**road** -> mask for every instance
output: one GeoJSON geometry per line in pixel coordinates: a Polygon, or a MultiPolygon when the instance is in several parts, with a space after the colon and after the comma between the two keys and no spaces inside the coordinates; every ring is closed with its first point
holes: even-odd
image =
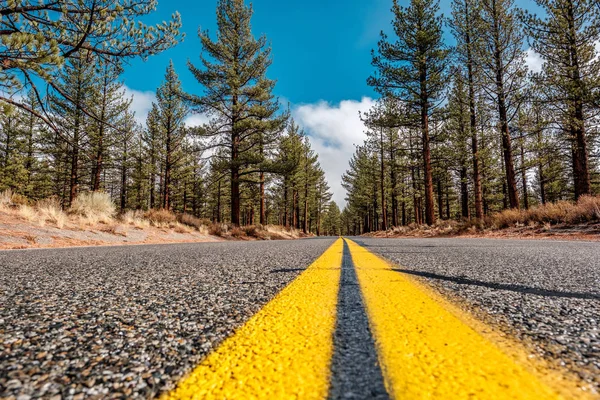
{"type": "Polygon", "coordinates": [[[456,391],[456,384],[482,389],[480,399],[496,390],[520,388],[521,392],[542,393],[556,389],[540,374],[529,372],[530,364],[512,360],[524,351],[564,368],[557,373],[576,373],[592,390],[600,388],[600,247],[597,243],[460,239],[379,239],[353,238],[344,242],[334,237],[296,241],[240,242],[14,251],[0,252],[0,398],[66,398],[210,398],[207,386],[216,391],[211,398],[241,398],[239,388],[276,398],[292,392],[300,398],[420,398],[428,390],[451,390],[455,399],[471,393],[456,391]],[[489,336],[488,331],[507,332],[525,347],[513,351],[489,336]],[[398,355],[416,354],[413,367],[398,355]],[[489,382],[492,374],[500,381],[496,386],[489,382]],[[433,376],[427,388],[419,384],[433,376]]]}

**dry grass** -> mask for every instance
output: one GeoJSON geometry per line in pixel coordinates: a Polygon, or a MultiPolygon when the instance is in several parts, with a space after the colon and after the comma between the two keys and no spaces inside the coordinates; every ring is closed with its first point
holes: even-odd
{"type": "Polygon", "coordinates": [[[555,224],[577,224],[600,221],[600,196],[582,196],[577,203],[565,201],[561,201],[538,206],[527,210],[506,210],[492,216],[490,221],[492,228],[503,228],[555,224]]]}
{"type": "Polygon", "coordinates": [[[144,229],[150,227],[150,221],[144,218],[144,212],[140,210],[130,210],[119,216],[120,221],[125,224],[133,226],[138,229],[144,229]]]}
{"type": "Polygon", "coordinates": [[[177,216],[169,210],[163,209],[154,209],[146,212],[144,216],[150,223],[153,226],[161,228],[168,228],[175,227],[177,220],[177,216]]]}
{"type": "Polygon", "coordinates": [[[220,223],[214,223],[209,226],[208,231],[209,234],[214,236],[223,237],[228,233],[229,229],[229,228],[226,224],[220,223]]]}
{"type": "Polygon", "coordinates": [[[7,189],[1,192],[0,193],[0,208],[1,210],[5,210],[9,208],[13,205],[12,200],[13,193],[11,189],[7,189]]]}
{"type": "Polygon", "coordinates": [[[241,238],[246,237],[246,234],[244,230],[239,227],[233,227],[230,231],[230,235],[235,238],[241,238]]]}
{"type": "Polygon", "coordinates": [[[36,207],[39,217],[39,223],[42,225],[49,222],[55,224],[61,230],[68,221],[68,216],[62,209],[60,202],[57,198],[47,198],[49,199],[44,199],[37,202],[36,207]]]}
{"type": "Polygon", "coordinates": [[[510,235],[516,232],[535,234],[543,234],[560,230],[576,228],[575,231],[587,228],[581,224],[600,223],[600,196],[582,196],[578,202],[561,201],[531,208],[527,210],[519,210],[513,209],[500,212],[481,220],[476,219],[460,221],[439,220],[432,226],[412,224],[391,229],[386,232],[382,231],[369,233],[365,235],[379,237],[398,237],[402,236],[415,237],[428,237],[462,235],[492,235],[505,234],[510,235]]]}
{"type": "Polygon", "coordinates": [[[207,219],[202,219],[186,213],[182,214],[176,214],[168,210],[160,209],[144,211],[138,210],[130,210],[116,217],[115,213],[116,208],[109,195],[102,192],[85,192],[80,194],[65,214],[58,198],[52,198],[41,200],[34,205],[26,198],[15,194],[9,190],[0,192],[0,210],[17,216],[26,221],[43,225],[50,223],[62,229],[68,223],[77,226],[81,230],[96,230],[107,233],[123,236],[124,226],[133,226],[137,229],[144,230],[152,226],[162,229],[172,229],[175,233],[188,234],[197,232],[203,235],[212,235],[230,239],[253,240],[295,239],[304,236],[300,231],[273,225],[266,226],[254,225],[239,227],[223,223],[212,223],[207,219]]]}
{"type": "Polygon", "coordinates": [[[0,210],[6,212],[17,208],[22,205],[30,205],[30,201],[26,197],[16,193],[14,193],[10,188],[0,192],[0,210]]]}
{"type": "Polygon", "coordinates": [[[18,209],[18,215],[22,218],[30,222],[35,222],[39,220],[39,216],[38,211],[34,208],[28,205],[21,205],[18,209]]]}
{"type": "Polygon", "coordinates": [[[81,222],[91,225],[94,225],[98,223],[103,223],[107,224],[112,222],[116,211],[116,208],[109,195],[103,192],[85,192],[79,194],[74,201],[69,210],[69,213],[80,217],[81,222]]]}

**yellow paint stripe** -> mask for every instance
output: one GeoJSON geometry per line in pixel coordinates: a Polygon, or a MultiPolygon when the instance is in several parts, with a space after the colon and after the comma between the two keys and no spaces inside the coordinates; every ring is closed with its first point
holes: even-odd
{"type": "Polygon", "coordinates": [[[219,348],[202,361],[200,365],[181,381],[175,390],[163,396],[163,400],[188,399],[326,399],[329,387],[330,362],[333,351],[333,334],[335,328],[337,297],[340,280],[343,245],[343,239],[339,239],[306,270],[229,338],[224,341],[219,348]]]}
{"type": "Polygon", "coordinates": [[[363,296],[383,372],[386,389],[395,399],[464,399],[468,398],[487,399],[556,399],[563,398],[557,391],[545,384],[526,368],[514,360],[448,310],[422,287],[403,274],[393,271],[390,264],[352,241],[347,240],[363,296]]]}

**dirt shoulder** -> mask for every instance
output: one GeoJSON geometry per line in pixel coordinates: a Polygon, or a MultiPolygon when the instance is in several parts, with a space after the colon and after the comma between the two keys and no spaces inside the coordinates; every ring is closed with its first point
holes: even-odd
{"type": "Polygon", "coordinates": [[[116,221],[112,223],[80,224],[69,221],[61,228],[48,224],[41,225],[29,222],[9,214],[0,212],[0,250],[11,249],[44,248],[101,245],[153,244],[164,243],[197,242],[211,242],[225,240],[221,238],[194,230],[178,226],[174,228],[160,228],[152,226],[139,227],[116,221]]]}
{"type": "Polygon", "coordinates": [[[449,226],[443,227],[436,226],[432,227],[412,227],[396,228],[392,230],[367,233],[362,235],[367,237],[388,238],[429,238],[452,237],[475,238],[516,239],[545,240],[568,240],[591,241],[600,241],[600,223],[574,224],[573,225],[563,224],[550,227],[546,226],[520,226],[501,229],[479,229],[476,227],[471,227],[466,229],[449,226]]]}

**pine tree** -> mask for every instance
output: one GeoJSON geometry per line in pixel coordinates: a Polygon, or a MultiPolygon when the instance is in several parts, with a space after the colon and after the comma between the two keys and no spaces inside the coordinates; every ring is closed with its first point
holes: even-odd
{"type": "Polygon", "coordinates": [[[123,71],[118,64],[103,62],[98,65],[95,74],[96,78],[92,90],[92,95],[88,109],[96,118],[90,118],[90,128],[88,133],[90,145],[90,155],[92,164],[90,188],[93,192],[101,189],[101,182],[110,147],[115,134],[122,136],[128,132],[118,132],[123,128],[120,123],[132,100],[126,99],[123,85],[119,80],[119,74],[123,71]]]}
{"type": "Polygon", "coordinates": [[[209,55],[200,57],[202,66],[198,68],[188,63],[189,68],[197,80],[204,88],[204,96],[187,95],[188,100],[200,111],[205,112],[213,119],[207,130],[207,135],[213,138],[212,146],[224,148],[229,158],[228,168],[230,172],[231,196],[231,222],[235,225],[240,225],[240,185],[245,176],[265,170],[265,159],[257,152],[259,143],[273,142],[266,135],[280,133],[288,115],[277,115],[278,103],[272,94],[275,82],[266,78],[266,72],[271,63],[270,49],[264,36],[257,40],[253,37],[250,24],[252,8],[245,5],[243,0],[219,0],[217,7],[218,36],[216,42],[211,39],[207,31],[199,34],[203,50],[209,55]]]}
{"type": "Polygon", "coordinates": [[[476,100],[475,95],[479,72],[477,69],[476,57],[480,51],[480,46],[482,45],[483,33],[479,24],[478,16],[481,11],[479,2],[471,0],[454,0],[452,3],[452,17],[450,23],[457,43],[456,47],[456,51],[458,62],[464,66],[466,70],[466,82],[468,90],[469,124],[471,139],[473,188],[475,208],[475,215],[477,219],[482,219],[484,215],[483,210],[483,204],[481,180],[479,146],[477,129],[476,100]]]}
{"type": "Polygon", "coordinates": [[[513,159],[510,122],[515,115],[519,102],[527,69],[525,65],[525,54],[522,48],[524,38],[520,23],[517,18],[513,0],[482,0],[478,23],[481,27],[483,45],[478,48],[479,52],[477,59],[485,80],[485,88],[488,95],[496,105],[498,112],[498,124],[501,136],[508,197],[510,208],[519,208],[519,200],[513,159]]]}
{"type": "Polygon", "coordinates": [[[65,139],[69,147],[70,170],[68,204],[72,204],[78,192],[81,179],[80,173],[81,163],[81,158],[87,156],[87,150],[85,146],[90,119],[84,110],[90,106],[94,91],[94,70],[92,54],[85,51],[80,53],[78,58],[73,58],[60,73],[60,82],[56,91],[50,93],[50,100],[52,112],[56,119],[56,125],[61,127],[61,132],[66,133],[59,136],[65,139]]]}
{"type": "Polygon", "coordinates": [[[535,0],[546,14],[542,17],[524,11],[523,16],[527,34],[532,38],[532,47],[545,61],[542,72],[534,77],[535,84],[541,91],[545,102],[552,108],[556,123],[560,125],[570,145],[575,199],[591,193],[589,151],[589,125],[594,123],[589,120],[594,113],[589,107],[598,107],[597,97],[600,90],[600,62],[595,46],[600,39],[600,18],[595,7],[597,2],[590,0],[535,0]]]}
{"type": "Polygon", "coordinates": [[[181,98],[181,84],[171,61],[165,73],[165,80],[161,86],[157,89],[156,95],[157,101],[156,106],[157,110],[156,121],[157,125],[162,141],[160,149],[163,157],[163,165],[164,171],[161,207],[167,209],[171,209],[171,196],[173,188],[173,175],[182,158],[182,148],[187,132],[184,125],[184,120],[188,113],[188,109],[181,98]]]}
{"type": "Polygon", "coordinates": [[[370,78],[368,82],[383,94],[395,95],[408,104],[415,115],[421,133],[425,191],[425,222],[430,225],[435,222],[430,142],[430,131],[429,120],[444,92],[447,80],[448,52],[443,42],[442,17],[438,15],[439,6],[436,0],[412,0],[408,8],[398,6],[398,1],[394,0],[393,7],[394,18],[393,25],[397,40],[391,43],[384,33],[378,45],[378,55],[374,55],[372,64],[376,67],[378,74],[370,78]]]}
{"type": "MultiPolygon", "coordinates": [[[[0,37],[3,45],[0,49],[1,66],[0,73],[1,100],[34,114],[60,135],[60,127],[56,126],[47,113],[39,109],[33,109],[25,102],[14,100],[10,95],[26,86],[32,87],[37,96],[41,98],[40,81],[56,89],[60,88],[61,67],[70,62],[76,62],[82,51],[91,54],[94,59],[109,62],[137,57],[145,58],[174,46],[183,37],[179,32],[181,23],[179,14],[175,13],[169,22],[163,22],[154,26],[147,26],[139,19],[155,10],[157,0],[80,1],[62,0],[21,0],[4,2],[0,11],[0,37]]],[[[69,101],[75,102],[76,98],[68,97],[69,101]]]]}
{"type": "Polygon", "coordinates": [[[26,155],[25,151],[26,145],[23,127],[23,114],[16,107],[6,104],[3,111],[0,115],[0,184],[1,189],[10,189],[18,193],[23,193],[25,190],[25,183],[27,172],[26,165],[26,155]]]}
{"type": "Polygon", "coordinates": [[[462,218],[469,219],[470,215],[469,209],[468,190],[467,146],[467,138],[473,138],[473,134],[470,132],[471,124],[470,101],[467,88],[465,86],[465,81],[467,81],[459,69],[456,69],[454,74],[453,85],[448,101],[448,114],[447,123],[445,127],[448,133],[448,144],[445,148],[453,153],[448,155],[449,160],[446,161],[446,165],[451,164],[455,164],[459,170],[461,214],[462,218]]]}

